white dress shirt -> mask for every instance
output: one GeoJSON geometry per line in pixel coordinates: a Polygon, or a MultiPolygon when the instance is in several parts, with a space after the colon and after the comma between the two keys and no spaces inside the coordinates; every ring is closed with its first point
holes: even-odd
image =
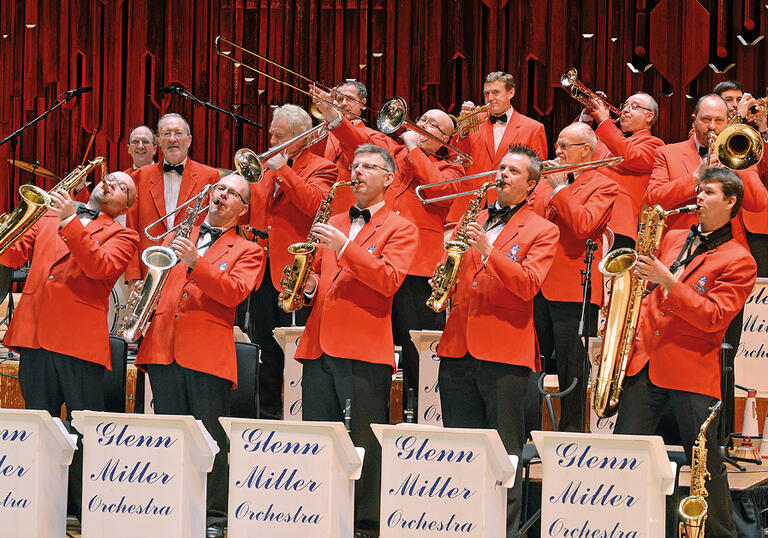
{"type": "Polygon", "coordinates": [[[497,151],[509,123],[514,110],[512,106],[506,111],[505,115],[507,116],[507,123],[503,123],[497,122],[492,125],[493,129],[494,141],[494,151],[497,151]]]}
{"type": "MultiPolygon", "coordinates": [[[[165,172],[163,173],[164,195],[166,214],[171,213],[178,205],[178,199],[182,180],[182,176],[175,171],[165,172]]],[[[169,230],[174,226],[174,216],[168,216],[166,223],[169,230]]],[[[185,159],[180,164],[186,167],[187,159],[185,159]]],[[[167,163],[164,159],[163,164],[167,163]]]]}

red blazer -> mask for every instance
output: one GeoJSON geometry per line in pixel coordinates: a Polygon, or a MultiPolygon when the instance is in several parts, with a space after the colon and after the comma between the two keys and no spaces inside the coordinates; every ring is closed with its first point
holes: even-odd
{"type": "MultiPolygon", "coordinates": [[[[231,228],[207,249],[191,272],[182,261],[171,269],[164,287],[149,329],[139,348],[136,360],[136,365],[157,364],[170,364],[175,360],[180,366],[232,381],[233,385],[237,385],[237,365],[233,333],[233,328],[236,308],[258,284],[263,276],[264,267],[264,253],[261,247],[238,236],[231,228]]],[[[199,231],[197,226],[189,239],[196,243],[199,231]]]]}
{"type": "Polygon", "coordinates": [[[292,263],[293,257],[287,250],[291,244],[307,240],[312,223],[319,208],[325,201],[331,186],[336,180],[336,168],[334,164],[308,151],[303,151],[296,159],[292,166],[284,165],[276,173],[269,169],[265,171],[261,181],[251,186],[250,225],[260,229],[266,229],[270,232],[265,249],[269,252],[269,264],[272,283],[276,290],[280,290],[280,282],[284,267],[292,263]],[[276,183],[280,186],[275,197],[274,188],[276,183]]]}
{"type": "Polygon", "coordinates": [[[624,161],[617,165],[599,168],[602,173],[617,183],[619,190],[608,226],[615,233],[634,238],[637,232],[639,215],[643,205],[643,200],[653,165],[656,149],[664,145],[662,140],[652,135],[650,130],[641,130],[626,138],[621,130],[611,121],[604,121],[597,128],[595,132],[608,149],[607,154],[599,158],[608,158],[614,156],[624,156],[624,161]]]}
{"type": "MultiPolygon", "coordinates": [[[[668,296],[660,285],[643,300],[638,331],[627,371],[628,376],[635,375],[649,362],[649,378],[656,386],[702,394],[721,399],[720,362],[720,347],[728,325],[744,305],[756,281],[756,263],[747,250],[735,241],[731,240],[694,258],[686,268],[668,296]]],[[[663,240],[658,257],[667,267],[673,263],[684,244],[688,231],[676,230],[668,233],[663,240]]]]}
{"type": "Polygon", "coordinates": [[[111,362],[107,316],[109,296],[114,285],[136,252],[139,242],[137,233],[121,225],[103,212],[84,227],[76,217],[63,228],[59,228],[60,220],[52,211],[42,218],[0,257],[1,264],[17,268],[31,258],[31,268],[23,290],[23,294],[4,339],[4,344],[10,348],[41,348],[100,364],[111,370],[111,362]]]}
{"type": "MultiPolygon", "coordinates": [[[[537,152],[542,160],[547,159],[547,141],[543,124],[514,110],[497,150],[494,149],[493,125],[488,121],[483,122],[476,133],[471,133],[462,140],[457,136],[453,138],[452,144],[472,157],[474,162],[466,168],[466,174],[470,175],[497,169],[509,146],[519,144],[526,145],[537,152]]],[[[459,222],[466,209],[470,200],[466,197],[454,199],[447,218],[448,222],[454,223],[459,222]]],[[[481,178],[464,184],[464,189],[469,190],[477,188],[487,179],[481,178]]],[[[496,201],[496,192],[490,189],[487,196],[488,205],[496,201]]]]}
{"type": "MultiPolygon", "coordinates": [[[[137,191],[137,197],[136,201],[126,215],[126,226],[137,231],[140,239],[138,255],[130,262],[125,275],[126,280],[142,278],[146,275],[146,268],[141,261],[141,255],[147,247],[158,244],[147,238],[144,232],[146,226],[159,219],[166,214],[162,165],[162,160],[157,163],[144,166],[132,173],[132,177],[135,183],[137,191]]],[[[219,174],[217,170],[192,160],[188,158],[183,172],[181,185],[178,197],[178,204],[182,203],[199,193],[206,184],[212,184],[218,182],[219,174]]],[[[165,220],[153,227],[150,231],[154,236],[168,230],[165,220]]],[[[173,217],[176,224],[183,218],[185,211],[181,210],[173,217]]],[[[203,222],[202,214],[197,222],[203,222]]]]}
{"type": "MultiPolygon", "coordinates": [[[[751,211],[746,209],[741,212],[745,228],[752,233],[764,234],[768,234],[768,213],[765,211],[751,211]]],[[[756,170],[759,175],[761,181],[764,186],[768,187],[768,144],[764,143],[763,153],[763,157],[760,162],[756,165],[756,170]]]]}
{"type": "MultiPolygon", "coordinates": [[[[693,173],[701,163],[692,134],[688,140],[663,146],[657,150],[652,172],[645,198],[647,205],[660,205],[667,210],[695,203],[696,195],[694,188],[693,173]]],[[[731,221],[734,238],[742,245],[747,246],[744,230],[743,210],[762,212],[768,209],[768,191],[762,183],[754,167],[748,169],[736,172],[744,183],[744,197],[741,210],[731,221]]],[[[669,217],[667,229],[688,229],[698,222],[694,213],[669,217]]]]}
{"type": "Polygon", "coordinates": [[[534,211],[557,225],[560,231],[560,237],[553,266],[542,285],[542,292],[545,298],[552,301],[582,302],[582,292],[580,271],[584,268],[584,259],[586,252],[586,240],[591,239],[597,242],[598,246],[592,266],[592,304],[601,304],[602,290],[602,277],[598,267],[602,254],[602,235],[609,221],[614,202],[618,194],[618,185],[596,170],[580,173],[573,183],[560,191],[551,199],[552,188],[546,179],[542,178],[534,191],[531,201],[534,211]]]}
{"type": "MultiPolygon", "coordinates": [[[[559,235],[558,227],[537,215],[528,206],[524,206],[510,219],[493,244],[493,249],[484,266],[481,255],[473,247],[464,255],[451,310],[436,353],[442,357],[462,357],[468,352],[474,357],[481,360],[525,366],[535,371],[540,370],[538,346],[533,320],[533,301],[553,263],[559,235]],[[514,348],[510,350],[509,343],[514,343],[514,348]]],[[[487,211],[483,210],[477,220],[482,226],[487,220],[487,211]]]]}
{"type": "MultiPolygon", "coordinates": [[[[316,359],[323,353],[336,357],[389,365],[394,369],[394,347],[391,324],[392,298],[406,276],[408,268],[417,251],[416,228],[412,223],[396,215],[386,203],[363,227],[353,241],[349,242],[340,259],[335,251],[320,249],[313,266],[319,280],[313,307],[295,355],[296,359],[316,359]]],[[[335,215],[329,222],[347,235],[351,225],[348,215],[335,215]]]]}
{"type": "MultiPolygon", "coordinates": [[[[417,186],[464,176],[464,168],[460,165],[427,155],[420,149],[409,151],[406,147],[379,133],[371,134],[356,128],[346,118],[333,132],[349,155],[361,144],[372,143],[385,147],[395,159],[397,173],[394,181],[387,190],[386,200],[394,212],[404,217],[417,226],[418,232],[418,254],[408,271],[408,275],[431,276],[443,253],[442,247],[444,222],[450,206],[450,201],[433,204],[424,204],[416,197],[415,190],[417,186]]],[[[428,192],[428,196],[432,197],[462,190],[467,186],[457,184],[434,189],[428,192]]]]}

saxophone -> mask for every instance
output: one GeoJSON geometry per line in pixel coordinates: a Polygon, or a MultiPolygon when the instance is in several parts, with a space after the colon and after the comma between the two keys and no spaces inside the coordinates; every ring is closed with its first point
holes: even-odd
{"type": "Polygon", "coordinates": [[[708,506],[706,499],[708,493],[705,484],[710,475],[706,468],[707,462],[707,453],[705,436],[707,428],[720,409],[722,402],[720,400],[710,408],[710,414],[701,426],[696,442],[692,450],[690,494],[680,502],[679,511],[682,520],[679,524],[679,538],[704,538],[705,524],[707,516],[708,506]]]}
{"type": "Polygon", "coordinates": [[[689,205],[667,211],[657,205],[652,207],[646,207],[641,214],[636,243],[636,249],[622,248],[608,253],[599,264],[600,272],[611,280],[609,299],[604,311],[606,321],[604,330],[597,377],[595,378],[593,408],[599,417],[607,418],[618,412],[620,394],[622,390],[629,358],[632,350],[640,312],[640,307],[646,287],[646,281],[638,277],[633,270],[639,255],[650,256],[658,249],[666,221],[670,216],[680,213],[688,213],[696,210],[697,205],[689,205]]]}
{"type": "MultiPolygon", "coordinates": [[[[171,269],[175,266],[179,259],[171,248],[160,245],[148,247],[142,254],[142,261],[148,269],[145,278],[135,284],[130,294],[127,306],[127,313],[120,324],[119,335],[129,343],[135,343],[141,335],[145,333],[151,321],[151,317],[171,269]]],[[[177,229],[175,237],[189,238],[195,221],[202,209],[202,204],[212,185],[206,185],[197,196],[194,206],[188,206],[183,220],[177,229]]]]}
{"type": "Polygon", "coordinates": [[[88,162],[85,166],[78,166],[73,170],[48,192],[34,185],[28,184],[19,186],[20,203],[12,212],[0,215],[0,255],[4,252],[48,211],[51,201],[49,193],[62,188],[69,193],[97,166],[101,168],[102,176],[106,175],[106,160],[100,156],[88,162]]]}
{"type": "Polygon", "coordinates": [[[308,278],[313,274],[311,267],[316,251],[317,238],[313,236],[311,229],[318,223],[327,223],[331,215],[331,205],[337,190],[345,186],[352,186],[357,182],[353,179],[349,181],[335,182],[330,189],[325,201],[318,210],[313,221],[308,238],[305,242],[293,243],[287,249],[294,257],[291,265],[284,268],[280,283],[281,291],[278,298],[278,305],[287,313],[300,309],[305,305],[303,290],[308,278]]]}
{"type": "Polygon", "coordinates": [[[467,227],[471,222],[475,222],[481,209],[481,203],[488,190],[501,184],[501,180],[484,183],[475,193],[475,197],[471,200],[458,226],[453,240],[444,242],[443,247],[446,253],[444,259],[435,268],[431,281],[432,292],[425,304],[436,312],[441,312],[447,308],[449,298],[455,286],[463,255],[469,250],[470,246],[467,241],[466,234],[467,227]]]}

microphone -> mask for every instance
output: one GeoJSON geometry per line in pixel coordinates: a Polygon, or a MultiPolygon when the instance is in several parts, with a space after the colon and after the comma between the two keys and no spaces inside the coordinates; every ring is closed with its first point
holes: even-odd
{"type": "Polygon", "coordinates": [[[159,88],[159,93],[162,94],[166,94],[168,93],[173,94],[177,94],[182,93],[180,92],[184,90],[184,88],[178,85],[174,84],[170,85],[159,88]]]}
{"type": "Polygon", "coordinates": [[[65,95],[72,96],[76,96],[85,93],[91,92],[94,89],[90,86],[83,86],[85,87],[81,87],[64,92],[65,95]]]}

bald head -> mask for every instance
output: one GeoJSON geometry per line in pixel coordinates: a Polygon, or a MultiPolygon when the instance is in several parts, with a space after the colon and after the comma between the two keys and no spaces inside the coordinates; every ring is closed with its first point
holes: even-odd
{"type": "Polygon", "coordinates": [[[136,200],[136,188],[133,180],[130,175],[123,172],[116,171],[106,175],[98,185],[94,188],[89,201],[89,205],[100,210],[114,218],[118,216],[126,213],[136,200]]]}

